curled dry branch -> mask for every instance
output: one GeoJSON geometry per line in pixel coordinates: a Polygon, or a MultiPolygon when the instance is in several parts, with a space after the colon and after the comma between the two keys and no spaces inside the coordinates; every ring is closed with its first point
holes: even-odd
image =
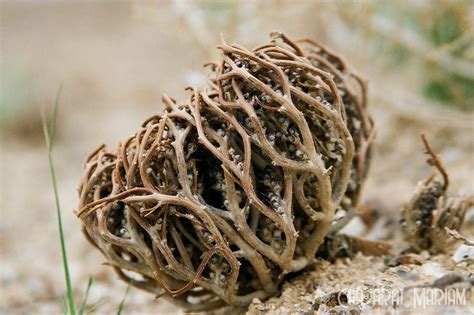
{"type": "MultiPolygon", "coordinates": [[[[111,154],[102,145],[86,159],[84,175],[80,187],[80,203],[78,215],[83,221],[85,234],[92,243],[100,249],[122,279],[133,280],[134,285],[159,295],[164,295],[191,309],[215,308],[223,304],[247,305],[255,298],[263,299],[275,294],[285,274],[303,269],[313,261],[316,251],[331,228],[335,211],[341,207],[350,213],[356,207],[361,185],[367,173],[371,142],[374,136],[373,124],[366,108],[366,82],[352,71],[344,59],[326,48],[310,40],[292,41],[283,34],[274,33],[271,43],[250,51],[238,45],[230,45],[223,41],[219,47],[222,54],[221,62],[213,65],[215,76],[207,90],[189,89],[189,99],[182,104],[164,95],[165,111],[146,120],[135,135],[127,139],[111,154]]],[[[344,224],[339,222],[336,230],[344,224]]]]}

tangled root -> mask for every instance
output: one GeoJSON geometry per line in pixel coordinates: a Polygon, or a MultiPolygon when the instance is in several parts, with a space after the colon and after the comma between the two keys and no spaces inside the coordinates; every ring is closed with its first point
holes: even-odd
{"type": "Polygon", "coordinates": [[[210,309],[227,304],[242,306],[249,304],[255,298],[264,299],[276,294],[284,275],[301,270],[311,263],[319,246],[331,229],[338,230],[348,219],[334,223],[335,210],[344,209],[349,219],[355,207],[369,164],[370,144],[374,136],[373,124],[366,110],[366,86],[363,80],[353,72],[342,58],[324,47],[309,40],[293,41],[282,34],[275,33],[271,43],[250,51],[238,45],[221,44],[222,62],[213,65],[215,76],[206,91],[190,88],[188,100],[180,104],[167,96],[163,96],[164,112],[146,120],[134,136],[126,139],[113,154],[101,146],[86,159],[84,175],[80,187],[80,202],[78,215],[82,220],[86,236],[104,255],[123,280],[160,296],[164,295],[191,310],[210,309]]]}

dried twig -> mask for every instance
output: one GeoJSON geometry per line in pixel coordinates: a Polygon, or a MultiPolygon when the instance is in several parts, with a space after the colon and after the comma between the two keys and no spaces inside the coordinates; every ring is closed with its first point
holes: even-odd
{"type": "Polygon", "coordinates": [[[432,157],[426,161],[430,166],[435,166],[438,171],[442,174],[443,180],[443,191],[446,191],[449,185],[449,177],[445,168],[440,158],[439,159],[439,155],[435,154],[430,145],[424,133],[421,133],[421,138],[426,149],[425,153],[432,157]]]}
{"type": "Polygon", "coordinates": [[[464,245],[470,246],[474,246],[474,242],[472,241],[471,241],[459,233],[458,231],[450,229],[447,227],[445,227],[445,231],[452,237],[457,240],[461,241],[465,244],[464,245]]]}

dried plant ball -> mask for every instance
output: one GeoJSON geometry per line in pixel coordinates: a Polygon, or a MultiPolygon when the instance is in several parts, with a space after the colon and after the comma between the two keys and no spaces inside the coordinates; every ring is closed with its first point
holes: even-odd
{"type": "Polygon", "coordinates": [[[292,41],[282,34],[275,34],[271,43],[251,51],[237,45],[221,44],[222,61],[214,65],[215,78],[206,90],[190,89],[187,101],[179,103],[168,97],[163,98],[165,108],[163,112],[146,120],[136,134],[122,142],[115,152],[107,152],[102,145],[86,159],[84,175],[80,187],[80,203],[78,215],[82,220],[86,236],[100,250],[122,279],[192,310],[212,309],[227,304],[246,306],[255,298],[264,299],[276,294],[284,275],[301,270],[313,262],[316,251],[333,225],[335,211],[341,208],[349,211],[357,203],[359,188],[367,172],[372,123],[366,111],[364,82],[349,69],[343,59],[311,41],[292,41]]]}

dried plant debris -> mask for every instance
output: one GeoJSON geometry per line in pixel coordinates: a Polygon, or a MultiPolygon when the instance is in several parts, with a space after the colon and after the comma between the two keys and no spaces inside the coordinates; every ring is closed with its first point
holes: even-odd
{"type": "Polygon", "coordinates": [[[384,256],[389,255],[392,245],[384,241],[375,241],[367,240],[354,236],[343,234],[338,234],[336,235],[328,235],[326,238],[324,243],[318,251],[318,256],[333,262],[338,258],[353,258],[359,252],[366,256],[384,256]]]}
{"type": "Polygon", "coordinates": [[[426,260],[422,257],[416,254],[412,253],[407,253],[409,254],[405,254],[395,257],[386,257],[384,260],[385,265],[389,267],[394,267],[402,265],[422,265],[424,260],[426,260]]]}
{"type": "Polygon", "coordinates": [[[440,158],[435,154],[423,133],[421,137],[429,157],[427,161],[428,164],[435,167],[442,174],[443,182],[435,180],[435,174],[425,181],[419,183],[414,195],[410,201],[402,210],[400,223],[404,237],[413,250],[418,252],[423,250],[427,250],[432,253],[443,252],[449,248],[453,240],[450,236],[449,230],[460,230],[464,220],[468,207],[472,204],[472,200],[459,197],[450,198],[446,195],[449,184],[449,178],[447,173],[440,158]]]}
{"type": "Polygon", "coordinates": [[[255,298],[264,299],[276,294],[284,275],[301,270],[314,262],[315,253],[330,230],[336,231],[346,223],[333,221],[336,209],[344,209],[349,220],[357,204],[361,186],[367,174],[370,158],[370,145],[374,137],[373,123],[367,112],[365,81],[352,71],[344,59],[326,48],[310,40],[294,41],[279,33],[274,33],[271,43],[250,51],[238,45],[221,44],[222,61],[213,65],[215,76],[207,90],[189,89],[189,98],[180,104],[170,97],[163,97],[164,111],[146,120],[134,135],[124,140],[113,153],[101,146],[87,157],[81,185],[78,216],[82,219],[85,235],[104,255],[122,279],[159,296],[163,295],[190,310],[211,309],[227,304],[239,306],[247,305],[255,298]]]}
{"type": "Polygon", "coordinates": [[[456,240],[462,241],[466,246],[470,246],[474,247],[474,242],[468,239],[459,233],[458,231],[450,229],[447,227],[445,227],[445,230],[448,234],[449,235],[456,240]]]}

